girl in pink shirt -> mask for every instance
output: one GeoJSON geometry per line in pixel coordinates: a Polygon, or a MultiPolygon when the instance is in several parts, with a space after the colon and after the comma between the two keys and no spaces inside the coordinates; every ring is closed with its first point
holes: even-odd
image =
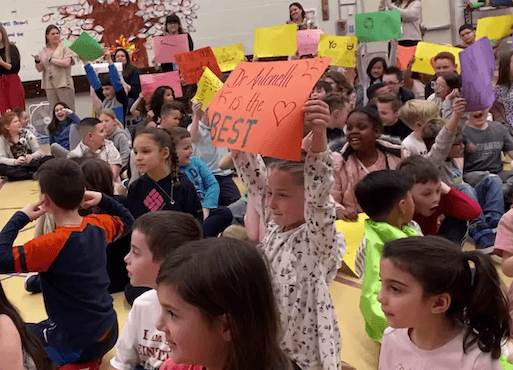
{"type": "Polygon", "coordinates": [[[455,369],[500,370],[501,366],[498,360],[501,354],[501,344],[507,340],[510,334],[510,320],[507,301],[497,271],[489,256],[477,251],[463,252],[459,246],[439,237],[433,236],[418,237],[417,236],[386,242],[380,263],[381,290],[377,298],[387,319],[389,327],[384,332],[380,357],[379,370],[412,369],[422,369],[451,370],[455,369]]]}

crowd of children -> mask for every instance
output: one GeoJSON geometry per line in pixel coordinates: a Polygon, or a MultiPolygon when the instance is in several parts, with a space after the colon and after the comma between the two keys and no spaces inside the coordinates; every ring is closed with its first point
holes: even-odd
{"type": "MultiPolygon", "coordinates": [[[[504,274],[513,277],[513,211],[508,211],[513,195],[513,172],[504,166],[504,157],[513,158],[512,52],[499,55],[494,108],[470,112],[460,93],[462,81],[454,55],[446,51],[433,56],[434,77],[412,74],[412,60],[404,71],[379,56],[371,60],[365,70],[329,68],[315,85],[304,107],[302,155],[299,162],[277,159],[212,145],[210,117],[200,101],[177,100],[173,88],[161,85],[149,97],[141,93],[138,70],[132,66],[127,51],[103,49],[109,74],[98,75],[90,62],[81,58],[94,95],[96,117],[79,118],[74,112],[74,104],[59,98],[58,88],[45,84],[52,97],[52,115],[48,130],[51,156],[44,153],[23,106],[9,112],[0,103],[0,175],[3,181],[38,179],[41,200],[15,213],[0,233],[0,273],[32,272],[24,286],[32,293],[42,292],[48,319],[36,324],[25,324],[0,287],[0,362],[8,358],[12,369],[48,370],[71,363],[98,367],[103,356],[115,345],[115,355],[110,364],[114,370],[241,369],[354,369],[341,358],[340,326],[353,325],[339,320],[328,288],[342,265],[347,246],[335,220],[354,222],[365,212],[364,236],[356,255],[356,272],[362,280],[360,307],[368,337],[382,345],[378,369],[500,369],[499,356],[513,360],[513,345],[509,345],[513,311],[513,287],[506,296],[489,253],[500,255],[504,274]],[[123,291],[132,308],[120,335],[110,293],[123,291]],[[12,246],[20,229],[37,219],[36,237],[22,246],[12,246]],[[248,234],[239,241],[222,235],[234,223],[245,225],[248,234]],[[238,175],[247,192],[242,198],[233,176],[238,175]],[[123,75],[119,74],[113,60],[123,63],[123,75]]],[[[47,28],[47,47],[34,59],[45,80],[52,69],[52,52],[62,56],[57,65],[66,69],[73,63],[56,27],[47,28]]],[[[382,1],[379,9],[399,9],[410,36],[398,42],[408,47],[418,42],[416,17],[421,10],[419,0],[392,2],[382,1]]],[[[0,56],[9,55],[7,67],[0,57],[0,76],[20,70],[17,49],[9,46],[6,31],[0,26],[0,56]]],[[[300,29],[315,28],[298,2],[290,5],[290,21],[300,29]]],[[[470,24],[459,29],[463,47],[475,43],[475,31],[470,24]]],[[[178,16],[170,15],[165,22],[169,34],[183,33],[178,16]]],[[[159,66],[165,71],[177,69],[175,63],[159,66]]]]}

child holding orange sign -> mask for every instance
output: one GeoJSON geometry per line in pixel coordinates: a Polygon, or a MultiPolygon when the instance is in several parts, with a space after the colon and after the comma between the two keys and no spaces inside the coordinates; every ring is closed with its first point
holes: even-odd
{"type": "Polygon", "coordinates": [[[269,260],[274,277],[283,335],[281,339],[282,346],[287,353],[303,370],[317,368],[335,370],[340,364],[341,341],[336,314],[329,291],[329,285],[341,263],[346,248],[343,236],[336,231],[335,221],[336,217],[334,200],[330,192],[334,182],[333,169],[327,143],[326,131],[330,116],[328,104],[318,100],[310,100],[304,105],[305,123],[310,124],[313,132],[312,142],[304,162],[277,160],[266,167],[261,156],[235,150],[231,152],[236,168],[265,224],[265,235],[260,245],[269,260]]]}

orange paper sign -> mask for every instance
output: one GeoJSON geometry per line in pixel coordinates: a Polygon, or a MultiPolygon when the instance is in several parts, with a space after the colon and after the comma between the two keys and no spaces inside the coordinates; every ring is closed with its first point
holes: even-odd
{"type": "Polygon", "coordinates": [[[204,70],[203,67],[206,66],[218,77],[222,75],[220,68],[213,52],[209,46],[204,48],[181,54],[175,56],[181,74],[185,82],[189,84],[193,84],[198,82],[202,75],[204,70]]]}
{"type": "Polygon", "coordinates": [[[398,45],[397,56],[397,67],[405,71],[408,65],[408,64],[411,59],[415,54],[416,50],[416,46],[408,47],[398,45]]]}
{"type": "Polygon", "coordinates": [[[210,103],[209,112],[213,145],[231,148],[283,159],[300,160],[303,129],[303,107],[308,98],[313,87],[331,62],[331,58],[316,58],[291,61],[248,63],[240,63],[210,103]]]}

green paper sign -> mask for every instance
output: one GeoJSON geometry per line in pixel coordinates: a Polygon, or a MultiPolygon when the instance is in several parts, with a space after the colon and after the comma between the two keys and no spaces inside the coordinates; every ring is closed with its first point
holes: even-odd
{"type": "Polygon", "coordinates": [[[401,18],[399,10],[393,10],[391,11],[384,11],[369,13],[355,14],[355,32],[359,41],[366,42],[388,41],[394,39],[401,39],[401,18]]]}
{"type": "Polygon", "coordinates": [[[64,44],[65,42],[66,47],[70,48],[73,43],[69,40],[68,39],[64,39],[64,44]]]}
{"type": "Polygon", "coordinates": [[[86,32],[83,32],[77,39],[70,47],[70,49],[83,58],[89,61],[93,61],[103,56],[103,47],[86,32]]]}

